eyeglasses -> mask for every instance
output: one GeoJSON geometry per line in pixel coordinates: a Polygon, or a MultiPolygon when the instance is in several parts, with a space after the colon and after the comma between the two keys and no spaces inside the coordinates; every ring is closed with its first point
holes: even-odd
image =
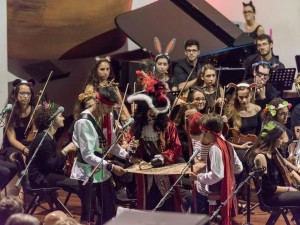
{"type": "Polygon", "coordinates": [[[257,76],[260,78],[269,79],[270,75],[269,74],[265,74],[258,71],[256,75],[257,76]]]}
{"type": "Polygon", "coordinates": [[[18,94],[21,96],[26,96],[24,95],[31,96],[31,92],[19,92],[18,94]]]}
{"type": "Polygon", "coordinates": [[[279,115],[277,116],[288,117],[290,116],[290,112],[282,112],[277,114],[279,115]]]}
{"type": "Polygon", "coordinates": [[[249,12],[249,14],[254,12],[252,11],[243,11],[243,14],[248,14],[249,12]]]}
{"type": "Polygon", "coordinates": [[[191,53],[191,52],[194,53],[198,52],[200,50],[196,49],[186,49],[186,52],[191,53]]]}

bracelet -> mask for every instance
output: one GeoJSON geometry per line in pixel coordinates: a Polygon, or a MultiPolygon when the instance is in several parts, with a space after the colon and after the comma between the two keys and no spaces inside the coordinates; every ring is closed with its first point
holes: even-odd
{"type": "Polygon", "coordinates": [[[22,149],[23,153],[27,147],[25,145],[22,149]]]}
{"type": "Polygon", "coordinates": [[[290,191],[291,186],[288,186],[288,188],[287,192],[291,192],[290,191]]]}

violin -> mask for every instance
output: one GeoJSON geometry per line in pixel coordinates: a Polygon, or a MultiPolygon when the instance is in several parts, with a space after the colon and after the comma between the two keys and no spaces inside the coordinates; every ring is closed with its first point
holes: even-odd
{"type": "Polygon", "coordinates": [[[228,139],[229,142],[239,145],[241,145],[245,143],[250,142],[254,143],[257,139],[257,136],[253,134],[249,134],[245,135],[241,134],[240,132],[233,128],[229,128],[229,133],[231,137],[229,138],[228,139]]]}
{"type": "Polygon", "coordinates": [[[68,177],[70,177],[72,168],[76,158],[76,151],[72,151],[68,152],[66,156],[67,158],[66,163],[64,169],[64,175],[68,177]]]}
{"type": "Polygon", "coordinates": [[[300,139],[296,140],[289,144],[288,148],[289,156],[289,161],[294,165],[298,167],[299,165],[300,167],[300,157],[299,159],[300,153],[300,139]]]}

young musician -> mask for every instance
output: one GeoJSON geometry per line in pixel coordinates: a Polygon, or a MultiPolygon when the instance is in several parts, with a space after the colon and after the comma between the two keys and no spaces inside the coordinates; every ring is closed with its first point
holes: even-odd
{"type": "MultiPolygon", "coordinates": [[[[270,206],[299,206],[300,196],[300,192],[289,183],[289,179],[297,176],[295,172],[299,173],[299,168],[293,168],[289,162],[279,156],[280,153],[276,150],[283,144],[285,136],[285,127],[281,124],[274,121],[270,121],[264,125],[258,139],[245,156],[245,161],[248,165],[250,169],[258,165],[265,169],[262,175],[261,190],[265,203],[270,206]],[[292,169],[292,172],[285,173],[287,169],[285,163],[292,169]]],[[[300,224],[299,214],[299,210],[292,213],[297,224],[300,224]]]]}
{"type": "Polygon", "coordinates": [[[33,160],[29,167],[28,176],[31,188],[54,187],[60,187],[69,192],[80,194],[77,182],[64,175],[63,169],[66,163],[67,155],[69,152],[76,151],[76,148],[72,142],[59,152],[57,152],[56,141],[55,135],[58,129],[64,126],[63,108],[53,103],[45,103],[37,109],[34,118],[38,132],[29,149],[28,161],[33,160]],[[32,158],[36,151],[36,155],[32,160],[32,158]]]}
{"type": "MultiPolygon", "coordinates": [[[[74,130],[72,139],[75,146],[79,149],[77,159],[74,163],[71,174],[71,178],[78,180],[80,189],[80,194],[83,206],[81,216],[81,221],[86,222],[90,221],[92,194],[93,187],[96,187],[96,197],[102,211],[97,217],[96,224],[99,225],[104,223],[116,215],[116,209],[113,190],[110,179],[112,172],[119,176],[124,174],[126,171],[121,167],[108,162],[107,159],[103,159],[105,138],[103,135],[99,125],[97,122],[103,116],[109,114],[112,110],[114,105],[119,101],[113,87],[101,87],[94,98],[94,93],[86,94],[84,93],[79,96],[81,103],[81,110],[85,110],[80,115],[74,126],[74,130]],[[95,174],[91,177],[86,185],[82,185],[96,165],[98,169],[95,174]]],[[[111,153],[122,158],[129,157],[128,153],[118,145],[114,145],[112,148],[111,153]]]]}
{"type": "Polygon", "coordinates": [[[26,129],[35,106],[35,98],[34,94],[33,87],[35,83],[34,80],[25,81],[25,80],[16,79],[13,83],[13,90],[9,98],[8,102],[14,106],[10,114],[6,116],[7,122],[7,130],[6,137],[4,137],[4,148],[3,152],[7,158],[14,162],[14,156],[17,152],[27,156],[29,152],[29,148],[28,147],[30,143],[27,139],[27,135],[32,127],[32,125],[28,127],[27,131],[28,133],[25,134],[26,129]]]}
{"type": "MultiPolygon", "coordinates": [[[[167,114],[171,104],[169,100],[164,94],[165,88],[163,83],[153,80],[149,82],[149,86],[143,85],[147,93],[141,93],[129,96],[127,100],[130,103],[134,102],[138,105],[134,115],[135,122],[132,126],[131,133],[130,150],[134,156],[142,159],[147,162],[152,162],[153,165],[160,166],[174,163],[181,154],[181,146],[177,131],[174,123],[168,119],[167,114]]],[[[137,187],[137,208],[142,209],[153,210],[169,189],[170,189],[173,181],[171,176],[163,175],[136,175],[137,187]]],[[[157,209],[161,211],[180,211],[179,207],[180,203],[179,194],[176,190],[177,194],[170,197],[157,209]]]]}
{"type": "MultiPolygon", "coordinates": [[[[240,173],[243,169],[242,164],[231,145],[227,143],[222,134],[223,126],[223,121],[221,116],[211,113],[202,116],[200,120],[201,140],[201,151],[205,151],[208,152],[206,160],[206,172],[201,172],[198,174],[190,171],[190,178],[195,181],[199,182],[198,189],[204,186],[200,184],[206,184],[205,190],[198,190],[199,194],[211,192],[214,193],[220,193],[220,201],[224,202],[235,189],[235,179],[234,174],[240,173]]],[[[221,210],[222,224],[231,224],[231,218],[236,215],[236,199],[232,198],[221,210]]],[[[203,197],[198,200],[201,201],[205,201],[203,197]]]]}

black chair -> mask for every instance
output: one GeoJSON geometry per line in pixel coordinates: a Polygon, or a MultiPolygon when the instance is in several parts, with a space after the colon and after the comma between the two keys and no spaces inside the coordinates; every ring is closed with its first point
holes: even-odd
{"type": "MultiPolygon", "coordinates": [[[[24,212],[33,215],[36,210],[38,207],[42,208],[47,211],[52,211],[54,210],[53,203],[56,207],[56,209],[62,210],[67,212],[71,217],[73,217],[72,213],[67,209],[65,205],[69,199],[71,193],[69,193],[66,199],[64,204],[61,202],[57,196],[57,190],[63,190],[59,187],[36,188],[31,188],[30,185],[28,178],[28,174],[26,174],[21,181],[21,185],[25,196],[28,195],[32,196],[32,199],[27,208],[24,204],[24,212]],[[49,209],[47,209],[41,205],[45,201],[48,203],[49,209]]],[[[21,163],[18,164],[23,166],[17,166],[17,169],[20,175],[25,169],[25,165],[21,163]]],[[[19,158],[16,158],[16,161],[21,160],[23,160],[19,158]]]]}
{"type": "Polygon", "coordinates": [[[292,215],[297,225],[300,225],[300,215],[296,215],[298,214],[296,213],[300,211],[300,206],[270,206],[265,203],[261,190],[261,180],[260,176],[254,176],[253,179],[259,202],[259,204],[261,211],[265,212],[269,212],[271,214],[267,222],[266,221],[266,225],[274,225],[280,216],[282,215],[287,225],[290,225],[290,222],[288,218],[287,219],[287,214],[290,212],[292,215]]]}

